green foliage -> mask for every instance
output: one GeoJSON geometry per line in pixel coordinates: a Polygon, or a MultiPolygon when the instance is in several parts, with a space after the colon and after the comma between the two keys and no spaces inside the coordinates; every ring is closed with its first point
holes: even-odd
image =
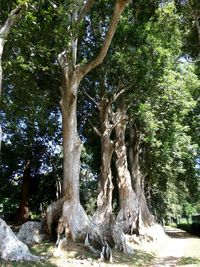
{"type": "Polygon", "coordinates": [[[199,58],[199,51],[200,53],[199,46],[199,37],[197,25],[197,21],[199,20],[199,16],[200,4],[198,0],[189,1],[185,1],[175,0],[175,3],[177,7],[178,11],[182,18],[182,27],[184,31],[184,35],[185,41],[182,48],[183,54],[187,54],[191,58],[195,59],[199,58]]]}
{"type": "MultiPolygon", "coordinates": [[[[152,208],[158,217],[182,215],[187,205],[196,205],[199,197],[199,181],[197,172],[195,168],[198,151],[198,145],[197,141],[198,131],[192,134],[190,122],[194,123],[194,129],[198,124],[198,115],[194,118],[194,112],[198,105],[196,95],[200,88],[200,84],[195,66],[183,61],[181,64],[178,59],[182,53],[184,38],[182,23],[182,18],[176,9],[173,3],[168,3],[147,14],[145,9],[139,10],[143,3],[135,1],[140,13],[146,16],[136,18],[131,9],[127,10],[121,21],[104,66],[93,72],[86,84],[87,91],[97,100],[102,97],[102,92],[109,97],[119,88],[130,88],[118,101],[113,104],[113,110],[123,103],[130,105],[129,114],[131,120],[135,121],[140,132],[141,165],[143,171],[146,175],[146,182],[150,187],[152,208]],[[106,81],[106,87],[102,89],[102,76],[106,81]]],[[[95,127],[97,124],[95,118],[94,120],[95,127]]]]}
{"type": "MultiPolygon", "coordinates": [[[[200,195],[199,154],[199,106],[200,77],[199,69],[183,60],[186,52],[195,57],[199,52],[197,48],[197,37],[190,11],[199,6],[198,1],[175,1],[176,7],[172,1],[163,2],[161,6],[160,1],[143,1],[137,0],[130,4],[123,15],[104,64],[92,72],[82,81],[81,89],[86,91],[98,101],[105,95],[109,98],[120,88],[129,88],[112,106],[114,111],[122,104],[130,106],[128,113],[130,120],[136,124],[140,135],[141,170],[146,176],[146,182],[150,189],[152,207],[158,217],[182,215],[191,215],[194,211],[200,195]]],[[[65,50],[70,63],[71,56],[71,41],[78,36],[78,59],[80,64],[84,64],[98,53],[107,29],[114,1],[98,1],[82,23],[72,27],[72,12],[79,11],[84,1],[59,1],[33,0],[17,26],[12,30],[11,37],[7,40],[4,52],[3,65],[4,76],[2,110],[0,114],[4,136],[2,151],[2,170],[0,184],[0,204],[3,212],[7,209],[14,210],[19,199],[19,194],[25,159],[30,156],[33,160],[32,177],[36,182],[34,192],[30,197],[32,211],[34,216],[38,215],[40,202],[44,208],[56,197],[56,180],[62,180],[62,157],[60,153],[61,136],[60,113],[58,109],[61,74],[57,59],[58,54],[65,50]],[[10,197],[11,191],[15,193],[10,197]]],[[[79,132],[84,143],[80,180],[80,191],[81,201],[89,214],[93,214],[96,206],[97,190],[97,178],[100,171],[100,138],[95,136],[88,119],[96,126],[99,126],[96,108],[85,95],[80,92],[78,110],[79,132]]],[[[16,5],[27,1],[10,1],[0,0],[0,25],[2,25],[10,12],[16,5]]]]}
{"type": "Polygon", "coordinates": [[[183,205],[183,211],[186,216],[190,216],[196,213],[196,208],[191,204],[187,202],[186,201],[183,205]]]}
{"type": "Polygon", "coordinates": [[[198,202],[198,197],[192,193],[200,190],[195,168],[196,157],[198,154],[198,146],[194,141],[190,131],[190,126],[187,122],[187,119],[191,118],[191,112],[197,107],[197,102],[194,96],[199,89],[200,85],[196,72],[195,67],[185,63],[180,63],[176,62],[176,58],[180,52],[182,37],[180,29],[180,19],[176,13],[172,4],[160,9],[157,14],[157,19],[150,21],[147,28],[149,33],[147,37],[155,47],[156,62],[152,54],[147,60],[153,59],[152,64],[148,65],[148,72],[152,69],[156,72],[156,76],[150,75],[148,86],[154,86],[148,94],[139,105],[137,116],[141,132],[141,139],[144,149],[144,160],[143,171],[147,173],[147,181],[151,184],[152,196],[152,204],[157,210],[157,215],[164,216],[165,213],[171,216],[175,216],[184,212],[184,203],[198,202]],[[164,22],[167,17],[170,23],[164,22]],[[165,191],[163,198],[158,195],[163,195],[165,191]],[[160,14],[164,14],[163,18],[160,14]]]}

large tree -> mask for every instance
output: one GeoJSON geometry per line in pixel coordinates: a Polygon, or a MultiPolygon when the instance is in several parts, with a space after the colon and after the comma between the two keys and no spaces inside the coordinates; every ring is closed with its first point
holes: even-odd
{"type": "Polygon", "coordinates": [[[87,17],[93,6],[95,1],[87,0],[83,6],[79,3],[75,1],[71,7],[71,14],[68,32],[69,33],[68,44],[64,43],[64,50],[58,55],[58,59],[62,72],[61,99],[60,103],[62,114],[63,138],[63,186],[62,199],[61,199],[48,208],[49,214],[53,215],[50,211],[54,210],[56,214],[55,218],[62,214],[61,221],[67,224],[74,240],[85,237],[86,231],[89,225],[91,224],[83,208],[80,203],[79,194],[79,179],[80,165],[81,143],[77,130],[77,97],[79,85],[83,77],[103,62],[111,43],[121,15],[128,1],[124,0],[119,0],[115,1],[112,14],[110,20],[109,25],[106,25],[106,31],[104,31],[102,45],[97,56],[85,63],[84,62],[77,63],[79,35],[77,30],[79,29],[80,25],[87,17]]]}
{"type": "MultiPolygon", "coordinates": [[[[160,95],[167,99],[168,105],[172,108],[168,94],[168,87],[176,106],[181,108],[182,113],[189,111],[194,103],[189,92],[185,93],[185,90],[193,90],[194,87],[198,88],[198,82],[194,74],[194,70],[188,69],[191,79],[187,74],[182,85],[182,91],[183,99],[178,102],[173,95],[173,86],[179,91],[179,83],[181,80],[181,73],[185,73],[182,65],[178,65],[177,58],[181,53],[182,37],[180,23],[180,18],[176,12],[173,4],[167,4],[161,8],[158,8],[151,20],[145,19],[142,16],[140,23],[131,20],[131,15],[127,13],[120,25],[119,30],[116,34],[118,38],[114,40],[109,54],[107,58],[107,64],[95,75],[90,79],[95,79],[96,83],[95,89],[99,91],[99,96],[90,90],[92,83],[88,83],[87,92],[92,96],[89,97],[98,109],[100,116],[100,124],[98,133],[104,146],[102,148],[102,159],[106,160],[106,167],[104,172],[100,177],[101,190],[99,195],[98,210],[103,206],[105,196],[109,195],[106,199],[110,201],[110,195],[113,190],[112,171],[110,167],[111,157],[113,154],[113,149],[116,153],[116,157],[115,161],[118,172],[118,185],[120,209],[117,219],[121,224],[126,232],[138,233],[144,226],[148,227],[154,224],[154,220],[149,210],[152,208],[148,197],[148,204],[144,196],[154,182],[149,180],[149,173],[155,170],[159,172],[155,175],[164,186],[164,182],[159,171],[160,167],[167,163],[163,161],[158,162],[158,158],[152,153],[157,145],[156,152],[164,158],[166,157],[166,151],[159,151],[160,140],[157,144],[154,144],[157,134],[161,137],[161,128],[162,116],[158,122],[154,121],[154,111],[150,112],[147,108],[149,102],[156,103],[155,108],[161,112],[162,108],[157,101],[160,95]],[[118,90],[118,94],[123,93],[119,101],[113,102],[116,89],[118,90]],[[97,77],[104,77],[104,90],[100,87],[101,79],[97,77]],[[127,42],[122,47],[121,44],[125,37],[127,42]],[[172,77],[176,77],[176,83],[171,81],[172,77]],[[163,30],[163,24],[167,26],[163,30]],[[102,123],[105,130],[102,131],[102,123]],[[150,165],[153,161],[155,166],[150,165]],[[130,106],[129,111],[125,110],[130,106]],[[104,114],[104,120],[101,119],[104,114]],[[194,82],[190,81],[194,78],[194,82]]],[[[168,124],[171,132],[176,136],[178,129],[170,126],[171,122],[169,119],[168,124]]],[[[181,172],[181,168],[177,165],[174,169],[174,175],[181,172]]],[[[166,179],[172,183],[174,182],[168,171],[166,179]]],[[[171,146],[170,153],[176,153],[175,146],[171,146]]],[[[184,137],[190,139],[184,132],[184,126],[181,126],[184,137]]],[[[98,126],[97,121],[93,119],[95,126],[95,130],[98,126]]],[[[170,142],[166,137],[166,142],[170,142]]],[[[178,120],[183,119],[179,116],[178,120]]],[[[191,158],[189,154],[187,158],[191,158]]]]}

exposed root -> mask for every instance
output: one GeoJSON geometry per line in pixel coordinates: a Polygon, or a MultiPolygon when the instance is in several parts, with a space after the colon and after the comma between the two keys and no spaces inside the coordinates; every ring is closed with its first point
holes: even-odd
{"type": "Polygon", "coordinates": [[[85,249],[90,252],[94,254],[95,256],[99,257],[101,252],[93,247],[89,242],[89,235],[87,232],[84,244],[85,249]]]}
{"type": "Polygon", "coordinates": [[[136,210],[138,210],[134,207],[127,206],[129,207],[125,208],[124,208],[120,210],[117,216],[117,221],[120,225],[124,233],[129,234],[134,234],[139,235],[139,214],[137,214],[136,210]]]}
{"type": "MultiPolygon", "coordinates": [[[[63,217],[61,217],[60,219],[59,217],[58,224],[56,229],[57,235],[56,246],[59,247],[61,240],[62,242],[61,237],[64,235],[66,239],[66,243],[67,241],[70,237],[70,228],[67,218],[63,217]]],[[[71,238],[73,239],[72,235],[71,238]]]]}
{"type": "Polygon", "coordinates": [[[163,227],[157,223],[154,223],[154,224],[148,227],[142,227],[140,230],[141,236],[142,236],[146,239],[154,241],[166,239],[164,238],[167,238],[167,236],[163,227]]]}
{"type": "MultiPolygon", "coordinates": [[[[121,226],[114,218],[113,214],[109,213],[106,224],[102,221],[97,224],[90,220],[80,203],[75,203],[71,201],[67,200],[60,199],[59,201],[54,202],[48,207],[47,212],[47,223],[48,227],[52,232],[52,225],[55,219],[58,224],[57,229],[57,240],[56,244],[59,248],[62,235],[66,236],[66,244],[69,238],[76,242],[84,242],[85,248],[97,256],[100,257],[103,248],[111,254],[111,250],[109,248],[113,247],[113,246],[127,254],[133,253],[133,250],[127,243],[126,235],[124,234],[121,226]],[[62,212],[62,216],[58,217],[62,212]]],[[[111,255],[109,256],[104,255],[105,259],[112,258],[111,255]]]]}
{"type": "Polygon", "coordinates": [[[127,240],[126,236],[123,232],[121,225],[117,222],[115,221],[112,227],[112,234],[115,245],[116,248],[122,251],[126,254],[133,254],[133,248],[127,244],[127,240]]]}
{"type": "Polygon", "coordinates": [[[85,211],[81,205],[80,203],[73,203],[72,201],[66,200],[63,205],[62,216],[66,221],[69,228],[69,230],[68,231],[71,236],[73,241],[75,241],[84,242],[87,231],[88,226],[90,223],[89,219],[85,211]]]}
{"type": "Polygon", "coordinates": [[[56,201],[51,203],[47,208],[45,222],[45,230],[47,234],[51,236],[54,229],[51,228],[54,226],[56,222],[57,223],[59,218],[61,217],[62,213],[62,209],[64,201],[64,199],[62,198],[56,201]]]}
{"type": "Polygon", "coordinates": [[[112,249],[110,247],[106,241],[105,244],[103,244],[100,256],[100,260],[103,261],[110,261],[108,262],[113,263],[112,249]]]}

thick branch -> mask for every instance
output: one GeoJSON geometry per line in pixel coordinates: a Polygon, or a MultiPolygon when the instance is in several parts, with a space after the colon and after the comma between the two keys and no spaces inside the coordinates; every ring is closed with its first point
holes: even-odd
{"type": "Polygon", "coordinates": [[[92,7],[95,2],[95,0],[88,0],[83,6],[77,19],[77,22],[80,23],[81,21],[89,11],[92,7]]]}
{"type": "Polygon", "coordinates": [[[0,38],[6,39],[9,34],[11,29],[19,20],[22,14],[27,7],[27,4],[21,4],[16,7],[16,8],[12,10],[7,19],[4,25],[1,27],[0,32],[0,38]]]}
{"type": "Polygon", "coordinates": [[[121,88],[121,90],[119,87],[113,96],[112,101],[113,102],[117,100],[121,95],[130,89],[133,85],[134,84],[130,84],[129,86],[121,88]]]}
{"type": "Polygon", "coordinates": [[[110,25],[102,46],[100,51],[97,57],[93,60],[84,66],[81,69],[83,76],[102,63],[106,55],[111,43],[113,37],[117,27],[118,21],[119,23],[120,16],[122,13],[125,7],[128,2],[128,0],[117,0],[115,4],[113,15],[111,19],[110,25]]]}

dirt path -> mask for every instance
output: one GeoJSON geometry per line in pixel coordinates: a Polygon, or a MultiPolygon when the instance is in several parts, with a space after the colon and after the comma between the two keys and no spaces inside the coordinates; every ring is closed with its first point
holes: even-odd
{"type": "Polygon", "coordinates": [[[193,266],[200,266],[200,238],[195,237],[189,234],[182,230],[168,227],[167,226],[166,231],[169,236],[169,238],[162,243],[159,243],[159,246],[158,246],[153,249],[155,254],[156,254],[156,259],[149,266],[149,267],[174,266],[182,266],[186,267],[193,266]]]}

